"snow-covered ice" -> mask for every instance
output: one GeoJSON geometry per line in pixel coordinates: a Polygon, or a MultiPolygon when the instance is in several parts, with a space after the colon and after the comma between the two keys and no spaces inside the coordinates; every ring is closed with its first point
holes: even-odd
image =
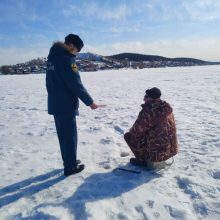
{"type": "Polygon", "coordinates": [[[124,70],[81,73],[82,80],[98,104],[107,104],[107,108],[102,108],[92,111],[81,103],[78,121],[79,136],[78,157],[86,164],[86,168],[82,173],[66,178],[62,176],[62,163],[53,118],[47,114],[47,96],[45,86],[45,75],[18,75],[0,76],[0,166],[1,170],[0,187],[0,219],[44,219],[107,220],[118,219],[123,220],[156,219],[161,220],[178,219],[185,220],[208,219],[213,220],[220,219],[220,75],[220,66],[206,66],[204,67],[165,68],[158,69],[124,70]],[[131,126],[139,113],[145,89],[154,86],[160,87],[163,93],[162,98],[167,101],[173,106],[176,119],[180,152],[175,158],[175,163],[166,171],[155,172],[133,167],[127,163],[132,155],[123,139],[123,135],[131,126]],[[118,170],[112,171],[117,167],[125,167],[140,170],[141,174],[130,173],[118,170]]]}

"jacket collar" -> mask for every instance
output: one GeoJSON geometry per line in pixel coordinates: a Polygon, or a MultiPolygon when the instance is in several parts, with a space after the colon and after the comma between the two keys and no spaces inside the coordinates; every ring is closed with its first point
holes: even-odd
{"type": "Polygon", "coordinates": [[[64,56],[75,57],[75,55],[71,53],[70,49],[69,48],[65,43],[61,42],[58,41],[53,44],[51,48],[48,56],[48,60],[52,60],[56,59],[61,56],[64,56]]]}
{"type": "Polygon", "coordinates": [[[58,42],[54,42],[52,47],[56,48],[63,52],[64,53],[65,53],[70,56],[75,57],[75,55],[71,53],[71,52],[68,46],[64,43],[60,41],[56,41],[58,42]]]}
{"type": "Polygon", "coordinates": [[[149,101],[144,103],[145,104],[140,105],[143,107],[145,107],[153,104],[160,103],[163,101],[160,99],[153,99],[149,101]]]}

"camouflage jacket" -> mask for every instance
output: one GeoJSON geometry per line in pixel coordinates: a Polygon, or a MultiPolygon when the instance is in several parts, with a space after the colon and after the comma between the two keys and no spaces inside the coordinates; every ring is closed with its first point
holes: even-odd
{"type": "Polygon", "coordinates": [[[134,124],[130,130],[130,132],[136,139],[139,148],[144,148],[143,154],[145,154],[145,158],[151,161],[155,162],[164,161],[177,154],[178,150],[178,146],[176,133],[176,129],[174,117],[171,106],[166,102],[158,99],[156,100],[151,100],[142,105],[142,109],[137,119],[134,124]]]}

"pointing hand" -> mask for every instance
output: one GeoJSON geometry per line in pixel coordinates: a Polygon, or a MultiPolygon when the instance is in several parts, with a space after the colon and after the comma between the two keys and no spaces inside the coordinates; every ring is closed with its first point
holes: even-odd
{"type": "Polygon", "coordinates": [[[91,106],[90,104],[90,108],[93,110],[97,109],[98,107],[94,102],[91,106]]]}

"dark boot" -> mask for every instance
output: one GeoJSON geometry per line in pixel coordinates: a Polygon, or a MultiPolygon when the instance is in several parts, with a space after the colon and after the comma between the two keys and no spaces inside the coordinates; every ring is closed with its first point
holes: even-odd
{"type": "Polygon", "coordinates": [[[80,172],[83,170],[84,170],[85,166],[84,164],[79,164],[81,165],[77,164],[76,167],[70,170],[68,170],[64,169],[64,174],[66,177],[80,172]]]}
{"type": "Polygon", "coordinates": [[[130,158],[130,163],[134,165],[141,166],[147,166],[147,163],[144,161],[139,160],[136,158],[130,158]]]}

